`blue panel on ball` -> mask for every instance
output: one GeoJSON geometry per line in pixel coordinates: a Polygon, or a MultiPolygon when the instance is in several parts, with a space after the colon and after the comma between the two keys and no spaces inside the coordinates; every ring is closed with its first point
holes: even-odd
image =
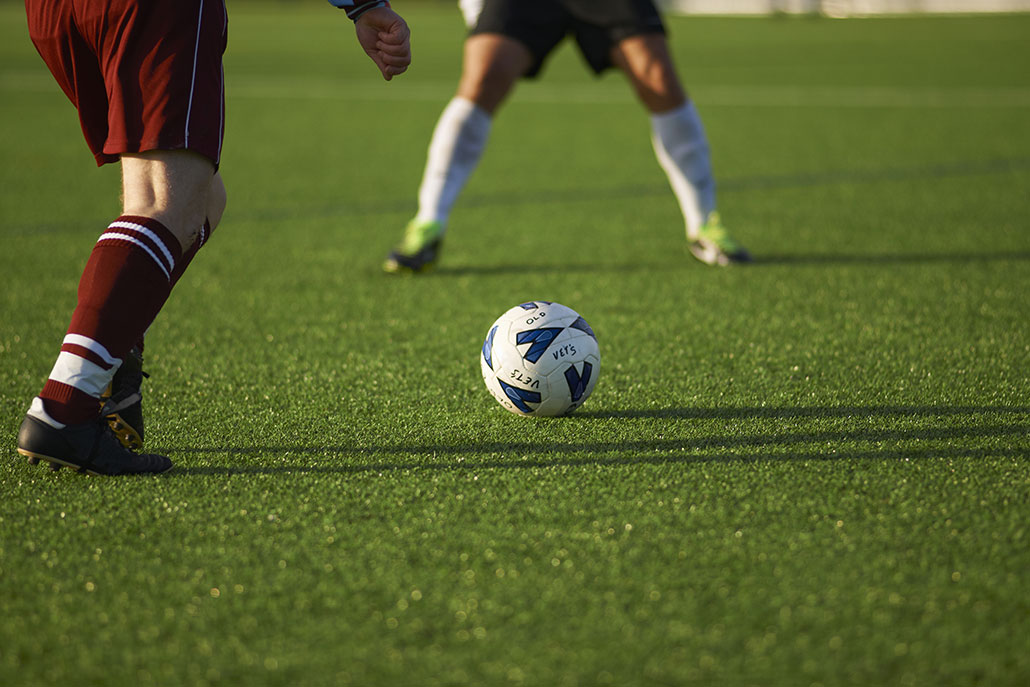
{"type": "Polygon", "coordinates": [[[564,374],[569,387],[571,400],[574,403],[579,401],[582,397],[589,383],[592,372],[592,365],[588,362],[584,362],[582,376],[576,369],[574,365],[570,365],[564,374]]]}
{"type": "Polygon", "coordinates": [[[484,343],[482,351],[483,357],[487,365],[491,370],[493,369],[492,360],[492,349],[494,337],[499,326],[494,326],[490,331],[484,343]]]}
{"type": "Polygon", "coordinates": [[[526,403],[541,403],[541,394],[538,392],[530,391],[512,386],[499,379],[497,380],[508,399],[523,413],[530,413],[534,411],[526,403]]]}
{"type": "Polygon", "coordinates": [[[519,344],[531,343],[532,344],[523,356],[524,360],[534,363],[537,362],[557,336],[563,329],[562,327],[555,328],[542,328],[523,331],[516,334],[516,343],[519,344]]]}
{"type": "Polygon", "coordinates": [[[583,317],[579,317],[576,321],[571,324],[570,327],[583,331],[588,334],[596,340],[596,336],[589,325],[583,317]]]}

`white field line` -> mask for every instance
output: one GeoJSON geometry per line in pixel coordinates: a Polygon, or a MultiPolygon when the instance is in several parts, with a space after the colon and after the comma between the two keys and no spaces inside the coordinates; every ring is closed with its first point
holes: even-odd
{"type": "MultiPolygon", "coordinates": [[[[952,108],[1030,108],[1030,87],[907,87],[839,86],[814,87],[750,85],[727,86],[695,84],[688,88],[699,105],[732,107],[945,109],[952,108]]],[[[405,82],[405,76],[391,83],[313,77],[299,78],[276,76],[230,76],[227,85],[227,98],[232,99],[321,101],[357,101],[446,102],[454,92],[455,82],[405,82]]],[[[602,82],[586,81],[582,84],[552,83],[525,83],[518,86],[511,100],[536,103],[601,105],[616,104],[637,105],[627,85],[613,78],[602,82]]],[[[47,73],[0,71],[0,93],[53,93],[60,96],[60,91],[47,73]]]]}
{"type": "MultiPolygon", "coordinates": [[[[689,88],[699,104],[709,106],[758,107],[871,108],[1030,108],[1030,88],[953,88],[837,87],[798,87],[697,85],[689,88]]],[[[271,82],[239,79],[229,84],[229,94],[235,98],[361,101],[384,100],[446,102],[454,92],[455,84],[448,82],[403,84],[399,82],[370,85],[367,81],[354,82],[323,80],[271,82]]],[[[627,84],[613,81],[609,83],[563,84],[529,83],[519,85],[511,100],[537,103],[602,105],[613,104],[637,104],[627,84]]]]}

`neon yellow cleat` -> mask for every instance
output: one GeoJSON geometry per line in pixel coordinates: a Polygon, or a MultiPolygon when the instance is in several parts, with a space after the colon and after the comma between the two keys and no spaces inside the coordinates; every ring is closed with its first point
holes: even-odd
{"type": "Polygon", "coordinates": [[[387,273],[419,273],[432,269],[438,260],[445,227],[439,222],[434,220],[422,222],[413,219],[406,225],[404,237],[398,247],[388,255],[382,267],[387,273]]]}
{"type": "Polygon", "coordinates": [[[729,236],[727,230],[723,227],[718,212],[712,212],[696,237],[688,237],[688,247],[692,254],[699,260],[710,265],[725,266],[734,263],[743,263],[750,262],[752,258],[746,249],[729,236]]]}

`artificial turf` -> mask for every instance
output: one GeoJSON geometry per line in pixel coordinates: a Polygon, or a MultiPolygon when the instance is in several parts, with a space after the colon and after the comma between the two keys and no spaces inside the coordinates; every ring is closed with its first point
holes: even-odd
{"type": "Polygon", "coordinates": [[[668,18],[671,44],[711,139],[723,220],[757,258],[743,269],[711,269],[688,257],[678,209],[649,147],[647,119],[618,74],[592,80],[568,46],[550,62],[540,82],[522,85],[496,120],[489,149],[454,213],[439,270],[423,278],[390,278],[378,266],[412,212],[429,134],[458,77],[462,23],[452,4],[399,4],[413,28],[414,63],[409,73],[386,85],[357,49],[343,16],[320,3],[249,2],[230,6],[227,135],[222,166],[230,196],[223,224],[188,272],[147,337],[147,446],[176,460],[175,471],[151,480],[87,478],[28,465],[13,452],[16,426],[50,369],[73,306],[78,276],[95,237],[118,212],[117,169],[95,170],[71,108],[28,43],[19,3],[0,4],[0,431],[9,438],[0,484],[0,684],[561,685],[1018,685],[1030,677],[1030,596],[1027,592],[1030,382],[1030,15],[858,20],[668,18]],[[600,340],[603,371],[593,396],[570,418],[535,421],[508,414],[483,389],[477,356],[488,325],[504,310],[528,298],[561,301],[586,316],[600,340]]]}

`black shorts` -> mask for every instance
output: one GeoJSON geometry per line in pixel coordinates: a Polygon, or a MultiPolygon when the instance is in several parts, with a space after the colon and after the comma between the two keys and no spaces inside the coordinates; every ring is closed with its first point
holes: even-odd
{"type": "Polygon", "coordinates": [[[666,33],[661,18],[652,0],[484,0],[482,11],[471,31],[471,35],[489,33],[500,34],[518,41],[526,46],[535,58],[525,77],[536,76],[547,57],[568,34],[574,35],[581,52],[592,70],[599,73],[612,66],[611,55],[613,47],[626,38],[643,34],[666,33]]]}

